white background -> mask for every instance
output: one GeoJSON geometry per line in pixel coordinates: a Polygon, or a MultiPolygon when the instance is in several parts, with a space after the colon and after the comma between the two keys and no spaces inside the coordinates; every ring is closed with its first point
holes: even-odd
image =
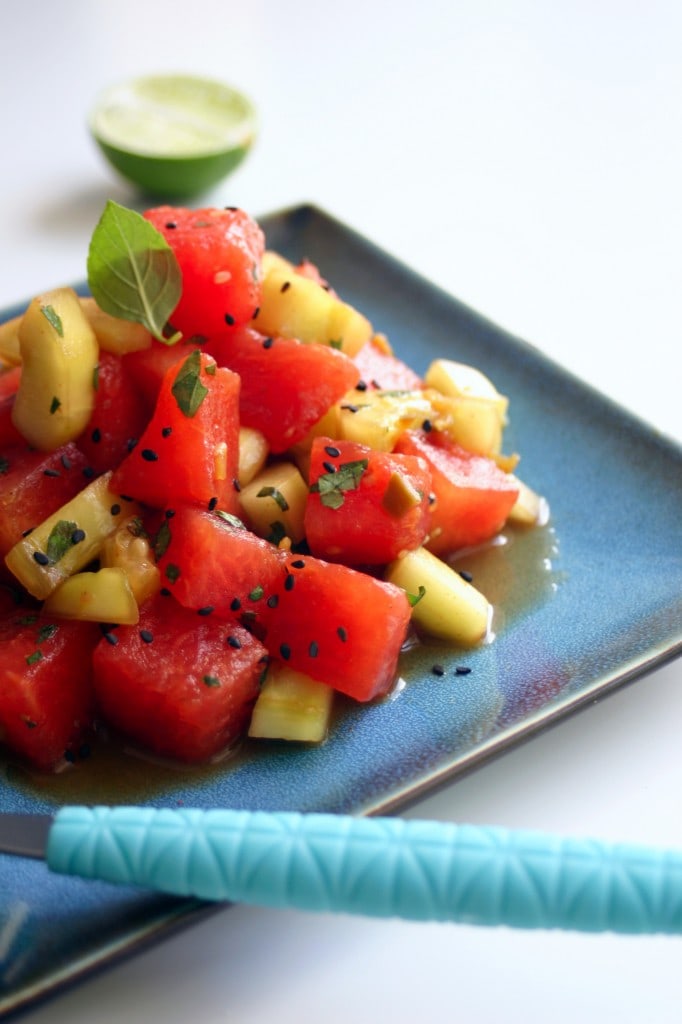
{"type": "MultiPolygon", "coordinates": [[[[273,0],[165,2],[3,2],[0,35],[0,308],[46,287],[83,278],[87,241],[107,197],[130,203],[132,196],[104,165],[84,129],[86,115],[98,89],[128,76],[158,70],[200,71],[232,81],[253,95],[261,115],[259,142],[247,163],[209,201],[239,204],[255,215],[300,201],[312,200],[509,330],[533,344],[677,440],[682,436],[680,397],[682,113],[681,9],[675,2],[493,2],[350,0],[336,4],[273,0]]],[[[681,940],[516,932],[270,912],[242,907],[231,909],[27,1013],[29,1024],[262,1022],[431,1021],[679,1021],[682,1017],[681,940]]],[[[679,662],[659,670],[423,802],[409,814],[682,845],[679,662]]],[[[646,494],[636,514],[646,530],[646,494]]]]}

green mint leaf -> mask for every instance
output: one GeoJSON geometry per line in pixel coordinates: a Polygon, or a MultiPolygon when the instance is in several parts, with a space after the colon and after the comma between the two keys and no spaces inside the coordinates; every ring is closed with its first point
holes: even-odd
{"type": "Polygon", "coordinates": [[[413,607],[420,602],[426,594],[426,588],[422,585],[419,586],[418,594],[414,595],[408,592],[406,592],[410,606],[413,607]]]}
{"type": "Polygon", "coordinates": [[[91,238],[87,261],[88,285],[93,296],[100,307],[113,316],[143,324],[157,340],[170,345],[179,339],[178,332],[168,339],[164,332],[164,328],[180,297],[182,286],[181,272],[174,253],[162,235],[140,214],[109,200],[91,238]]]}
{"type": "Polygon", "coordinates": [[[270,524],[270,533],[266,539],[275,546],[278,546],[282,540],[286,537],[286,531],[284,525],[278,520],[270,524]]]}
{"type": "Polygon", "coordinates": [[[154,546],[154,553],[157,561],[166,553],[172,538],[170,526],[166,518],[161,525],[156,535],[154,546]]]}
{"type": "Polygon", "coordinates": [[[39,628],[37,636],[37,643],[39,644],[52,638],[57,633],[59,626],[54,623],[50,623],[44,625],[39,628]]]}
{"type": "Polygon", "coordinates": [[[273,486],[263,486],[256,495],[258,497],[271,497],[277,504],[282,511],[286,511],[290,508],[285,497],[278,489],[273,486]]]}
{"type": "Polygon", "coordinates": [[[336,472],[322,474],[310,488],[311,492],[319,493],[321,503],[326,507],[333,509],[339,509],[344,504],[344,492],[356,489],[359,485],[362,477],[368,465],[368,459],[361,459],[340,464],[336,472]]]}
{"type": "Polygon", "coordinates": [[[201,358],[198,349],[185,359],[177,374],[171,390],[180,410],[188,417],[194,416],[208,393],[208,389],[200,382],[201,358]]]}
{"type": "Polygon", "coordinates": [[[60,337],[64,337],[63,323],[59,315],[51,304],[40,307],[40,311],[45,317],[60,337]]]}
{"type": "Polygon", "coordinates": [[[213,514],[232,527],[236,529],[246,529],[245,524],[237,516],[220,509],[216,509],[213,514]]]}
{"type": "Polygon", "coordinates": [[[73,535],[77,528],[77,523],[66,520],[59,520],[50,532],[47,542],[46,553],[49,560],[53,564],[61,560],[67,552],[73,545],[73,535]]]}

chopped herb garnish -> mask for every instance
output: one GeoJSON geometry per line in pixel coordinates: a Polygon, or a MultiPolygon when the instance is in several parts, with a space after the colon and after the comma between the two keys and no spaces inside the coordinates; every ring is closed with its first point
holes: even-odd
{"type": "Polygon", "coordinates": [[[287,511],[289,506],[283,494],[275,486],[264,486],[257,493],[256,497],[272,497],[282,511],[287,511]]]}
{"type": "Polygon", "coordinates": [[[422,585],[420,585],[417,595],[407,593],[408,600],[412,608],[413,607],[420,602],[426,593],[426,588],[422,585]]]}
{"type": "Polygon", "coordinates": [[[219,678],[216,676],[207,674],[203,676],[203,681],[206,686],[211,687],[220,687],[221,685],[219,678]]]}
{"type": "Polygon", "coordinates": [[[63,339],[64,333],[63,324],[61,318],[52,305],[48,304],[39,308],[41,312],[59,336],[63,339]]]}
{"type": "Polygon", "coordinates": [[[269,542],[278,547],[287,534],[284,525],[281,521],[277,520],[270,524],[270,533],[267,538],[269,542]]]}
{"type": "Polygon", "coordinates": [[[26,656],[26,662],[28,665],[32,665],[40,661],[43,657],[42,653],[38,649],[31,654],[26,656]]]}
{"type": "Polygon", "coordinates": [[[49,623],[40,627],[37,637],[37,643],[42,643],[51,638],[57,633],[59,626],[55,623],[49,623]]]}
{"type": "Polygon", "coordinates": [[[341,350],[343,345],[343,338],[337,339],[329,339],[329,345],[330,347],[337,350],[341,350]]]}
{"type": "Polygon", "coordinates": [[[258,585],[252,589],[248,596],[251,601],[257,601],[261,599],[264,595],[264,589],[262,585],[258,585]]]}
{"type": "Polygon", "coordinates": [[[49,562],[53,564],[61,560],[68,551],[74,545],[73,537],[74,533],[78,528],[77,523],[67,520],[59,520],[50,532],[47,542],[47,557],[49,562]]]}
{"type": "Polygon", "coordinates": [[[344,499],[344,492],[358,488],[361,479],[368,465],[368,459],[361,459],[340,464],[336,472],[332,473],[322,474],[310,488],[311,492],[320,494],[321,503],[326,507],[337,509],[343,505],[344,499]]]}
{"type": "Polygon", "coordinates": [[[234,528],[241,529],[246,529],[244,523],[236,516],[223,510],[217,509],[214,514],[234,528]]]}
{"type": "Polygon", "coordinates": [[[167,550],[172,538],[171,530],[167,518],[164,519],[156,535],[154,545],[154,552],[157,562],[164,555],[167,550]]]}
{"type": "Polygon", "coordinates": [[[188,417],[194,416],[208,393],[208,389],[200,382],[201,358],[199,351],[195,351],[186,358],[178,372],[171,390],[181,411],[188,417]]]}

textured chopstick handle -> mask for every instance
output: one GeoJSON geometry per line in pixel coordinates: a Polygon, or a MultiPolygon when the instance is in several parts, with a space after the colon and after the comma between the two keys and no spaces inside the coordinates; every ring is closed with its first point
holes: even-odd
{"type": "Polygon", "coordinates": [[[65,808],[57,814],[48,843],[47,861],[55,871],[211,900],[229,900],[278,907],[490,925],[635,933],[682,932],[682,853],[628,845],[610,845],[593,840],[564,839],[540,833],[389,818],[359,818],[333,815],[234,811],[165,810],[126,808],[65,808]]]}

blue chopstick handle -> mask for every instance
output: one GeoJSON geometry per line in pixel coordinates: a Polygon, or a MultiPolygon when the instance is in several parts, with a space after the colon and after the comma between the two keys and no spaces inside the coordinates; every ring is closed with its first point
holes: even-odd
{"type": "Polygon", "coordinates": [[[47,862],[56,871],[209,900],[248,902],[261,905],[433,921],[456,921],[485,925],[630,933],[679,933],[682,929],[682,852],[558,837],[541,833],[393,818],[367,818],[336,815],[181,809],[72,807],[58,812],[48,840],[47,862]]]}

